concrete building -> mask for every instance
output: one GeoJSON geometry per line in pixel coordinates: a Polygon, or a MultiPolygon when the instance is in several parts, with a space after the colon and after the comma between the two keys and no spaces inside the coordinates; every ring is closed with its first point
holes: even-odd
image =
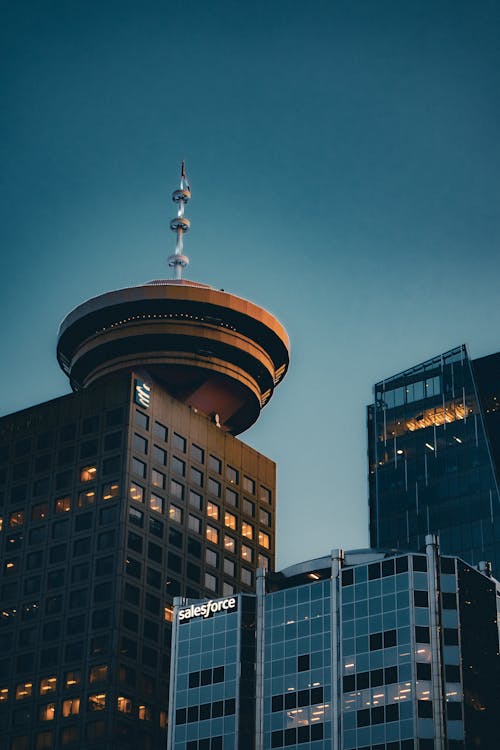
{"type": "Polygon", "coordinates": [[[213,597],[254,590],[257,567],[273,569],[275,550],[275,464],[235,437],[255,421],[286,372],[289,356],[287,334],[274,316],[245,299],[180,278],[188,259],[182,252],[182,238],[189,225],[183,211],[190,194],[183,169],[180,188],[172,194],[179,211],[171,225],[177,236],[176,252],[170,259],[175,279],[159,280],[101,295],[82,304],[68,315],[60,327],[57,351],[58,360],[75,392],[0,419],[0,727],[1,750],[46,750],[63,747],[102,750],[142,747],[146,750],[165,746],[167,725],[170,643],[174,596],[213,597]]]}
{"type": "Polygon", "coordinates": [[[496,715],[500,703],[498,618],[500,586],[490,575],[487,566],[480,572],[458,558],[439,555],[436,537],[428,536],[425,554],[334,550],[330,556],[299,564],[273,575],[260,570],[256,595],[245,594],[206,601],[176,600],[172,646],[171,693],[168,750],[265,750],[284,747],[320,750],[493,750],[500,746],[500,730],[496,715]]]}

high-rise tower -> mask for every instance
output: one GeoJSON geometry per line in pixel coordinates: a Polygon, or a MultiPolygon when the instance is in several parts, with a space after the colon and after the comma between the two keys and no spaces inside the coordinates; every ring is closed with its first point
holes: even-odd
{"type": "Polygon", "coordinates": [[[168,701],[168,673],[173,596],[212,597],[253,590],[257,566],[273,569],[275,549],[275,463],[234,437],[254,422],[286,372],[289,359],[288,335],[274,316],[249,301],[181,277],[188,262],[181,243],[189,225],[183,210],[191,195],[183,166],[180,187],[172,195],[178,211],[171,224],[177,238],[175,253],[168,259],[175,277],[102,294],[73,309],[60,326],[57,350],[58,361],[70,379],[73,393],[0,419],[0,525],[1,563],[0,594],[0,721],[2,741],[9,750],[41,750],[67,747],[94,750],[134,747],[155,748],[165,743],[168,701]]]}

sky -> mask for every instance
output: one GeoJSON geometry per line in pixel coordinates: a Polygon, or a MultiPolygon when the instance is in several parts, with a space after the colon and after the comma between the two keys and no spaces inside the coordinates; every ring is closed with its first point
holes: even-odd
{"type": "Polygon", "coordinates": [[[333,547],[358,548],[368,546],[366,405],[370,402],[374,383],[464,342],[474,358],[497,351],[500,345],[499,275],[500,219],[500,4],[494,0],[339,0],[252,2],[120,0],[0,0],[0,310],[1,322],[0,414],[6,414],[69,392],[69,384],[54,356],[59,322],[77,304],[106,291],[170,276],[166,260],[173,251],[171,191],[178,185],[180,161],[185,158],[193,196],[186,213],[193,225],[184,246],[191,259],[187,277],[247,298],[273,312],[285,326],[291,339],[291,369],[254,426],[240,437],[276,462],[278,474],[277,567],[328,553],[333,547]]]}

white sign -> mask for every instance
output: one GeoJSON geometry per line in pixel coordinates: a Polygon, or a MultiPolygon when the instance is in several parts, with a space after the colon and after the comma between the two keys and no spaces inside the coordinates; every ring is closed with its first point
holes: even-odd
{"type": "Polygon", "coordinates": [[[205,619],[218,612],[225,611],[236,610],[237,606],[237,599],[233,597],[213,601],[212,599],[206,603],[199,605],[192,605],[188,608],[180,609],[178,613],[178,619],[180,622],[190,620],[194,618],[203,618],[205,619]]]}
{"type": "Polygon", "coordinates": [[[139,405],[145,408],[148,408],[150,404],[151,390],[151,386],[140,380],[135,380],[135,402],[139,405]]]}

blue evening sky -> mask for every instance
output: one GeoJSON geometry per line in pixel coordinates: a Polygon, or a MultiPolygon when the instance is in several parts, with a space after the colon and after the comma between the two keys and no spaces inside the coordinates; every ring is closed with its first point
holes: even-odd
{"type": "Polygon", "coordinates": [[[188,276],[253,300],[277,315],[290,333],[293,364],[261,419],[242,439],[278,462],[278,566],[326,553],[333,547],[363,547],[368,541],[366,405],[371,399],[373,383],[465,341],[474,357],[499,349],[500,147],[500,4],[495,0],[341,0],[252,2],[120,0],[1,0],[1,304],[3,365],[0,374],[2,415],[66,393],[70,389],[54,358],[58,323],[73,306],[101,292],[169,275],[165,264],[175,242],[167,226],[175,211],[169,195],[177,185],[180,159],[185,158],[194,198],[186,211],[193,224],[185,246],[192,260],[188,276]]]}

